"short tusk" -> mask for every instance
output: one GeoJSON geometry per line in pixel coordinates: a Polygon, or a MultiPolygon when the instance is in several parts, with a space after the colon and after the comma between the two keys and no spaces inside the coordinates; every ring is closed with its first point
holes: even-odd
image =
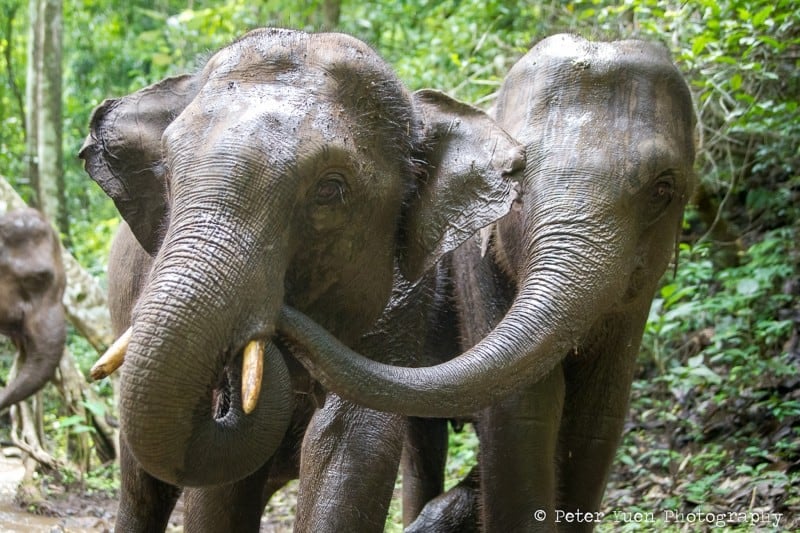
{"type": "Polygon", "coordinates": [[[120,367],[123,363],[126,351],[131,338],[132,328],[128,328],[107,350],[100,358],[90,370],[90,375],[93,380],[98,380],[106,377],[110,375],[120,367]]]}
{"type": "Polygon", "coordinates": [[[257,404],[261,388],[263,368],[263,361],[265,349],[265,341],[261,340],[253,340],[246,346],[243,354],[242,371],[242,405],[245,414],[250,414],[255,408],[257,404]]]}

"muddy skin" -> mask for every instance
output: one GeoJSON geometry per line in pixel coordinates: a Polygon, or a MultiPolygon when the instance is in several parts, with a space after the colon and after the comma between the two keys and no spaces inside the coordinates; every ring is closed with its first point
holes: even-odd
{"type": "MultiPolygon", "coordinates": [[[[113,198],[124,219],[109,264],[110,306],[117,333],[132,328],[121,380],[122,491],[117,529],[128,531],[162,531],[181,486],[200,487],[187,496],[187,523],[202,530],[255,530],[269,492],[302,469],[330,461],[320,440],[302,438],[307,425],[320,428],[319,390],[293,358],[295,350],[274,337],[279,310],[288,303],[305,313],[353,348],[378,318],[400,279],[413,283],[471,234],[505,214],[515,198],[515,184],[509,177],[524,164],[522,148],[482,112],[431,90],[410,94],[376,53],[354,38],[339,34],[308,34],[291,30],[263,29],[251,32],[216,53],[198,73],[164,80],[123,98],[106,101],[95,110],[81,155],[92,178],[113,198]],[[240,385],[243,352],[254,343],[265,348],[263,384],[254,412],[245,415],[240,385]]],[[[299,522],[309,515],[314,531],[381,529],[391,492],[351,494],[326,484],[300,488],[299,522]],[[319,514],[317,502],[338,498],[347,502],[319,514]]],[[[366,455],[375,448],[370,443],[352,440],[366,455]]]]}
{"type": "Polygon", "coordinates": [[[533,511],[541,509],[552,519],[555,510],[597,511],[626,414],[635,360],[651,301],[658,282],[674,254],[684,207],[694,184],[694,115],[689,89],[663,47],[640,41],[593,43],[571,35],[557,35],[540,42],[511,69],[498,95],[495,118],[528,149],[521,208],[500,220],[492,231],[487,255],[479,238],[454,252],[452,275],[462,354],[447,362],[424,368],[400,368],[360,357],[289,311],[279,327],[298,342],[317,345],[303,362],[323,384],[342,397],[375,409],[422,417],[476,416],[481,446],[480,522],[486,531],[553,529],[554,523],[536,521],[533,511]]]}

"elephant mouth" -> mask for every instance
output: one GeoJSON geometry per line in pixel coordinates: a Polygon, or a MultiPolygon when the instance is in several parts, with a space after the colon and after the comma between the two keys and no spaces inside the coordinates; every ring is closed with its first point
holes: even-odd
{"type": "MultiPolygon", "coordinates": [[[[226,362],[218,380],[212,390],[212,411],[216,420],[224,418],[230,411],[233,404],[233,400],[237,395],[234,389],[237,383],[241,383],[241,395],[242,409],[246,415],[251,413],[256,407],[261,389],[263,374],[265,350],[268,340],[257,338],[249,341],[243,349],[235,353],[230,349],[225,353],[222,360],[226,362]]],[[[133,328],[129,328],[115,341],[93,366],[90,372],[92,379],[98,380],[110,375],[123,364],[133,328]]]]}
{"type": "Polygon", "coordinates": [[[1,322],[0,323],[0,335],[9,337],[15,344],[21,342],[24,323],[24,318],[15,319],[15,318],[1,322]]]}
{"type": "Polygon", "coordinates": [[[214,419],[218,421],[224,418],[230,412],[232,404],[232,396],[234,391],[232,389],[231,368],[226,366],[220,379],[212,391],[212,415],[214,419]]]}
{"type": "Polygon", "coordinates": [[[227,351],[223,358],[226,362],[219,380],[212,392],[212,412],[215,420],[221,420],[230,412],[235,397],[240,397],[243,411],[248,415],[255,409],[260,392],[263,376],[263,363],[266,341],[262,340],[252,340],[241,350],[235,353],[231,350],[227,351]],[[240,396],[237,392],[236,386],[241,383],[240,396]]]}

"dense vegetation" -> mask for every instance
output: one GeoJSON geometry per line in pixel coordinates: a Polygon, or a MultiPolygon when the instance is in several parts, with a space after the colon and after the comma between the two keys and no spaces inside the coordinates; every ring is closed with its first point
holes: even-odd
{"type": "MultiPolygon", "coordinates": [[[[643,346],[630,420],[606,500],[607,511],[655,513],[654,519],[665,520],[664,511],[697,512],[741,511],[783,513],[785,525],[800,518],[800,253],[800,131],[798,59],[800,55],[800,13],[790,0],[649,0],[506,3],[498,0],[403,0],[384,2],[343,0],[336,28],[369,41],[395,68],[411,88],[436,87],[487,108],[503,74],[533,42],[558,31],[575,31],[594,38],[636,37],[661,41],[669,47],[694,91],[699,122],[698,190],[686,218],[677,271],[668,273],[654,303],[643,346]]],[[[125,94],[168,75],[193,69],[197,59],[249,28],[271,24],[316,30],[326,24],[322,1],[263,0],[259,1],[156,0],[64,0],[64,174],[73,254],[100,278],[118,216],[112,204],[86,177],[74,156],[82,143],[91,109],[106,97],[125,94]]],[[[0,0],[0,170],[24,196],[31,196],[25,173],[24,113],[27,1],[0,0]]],[[[474,451],[473,439],[455,436],[454,472],[464,471],[464,462],[474,451]]],[[[72,348],[87,368],[94,354],[77,338],[72,348]]],[[[49,422],[56,439],[64,422],[55,414],[49,422]]],[[[631,517],[630,528],[643,526],[631,517]]]]}

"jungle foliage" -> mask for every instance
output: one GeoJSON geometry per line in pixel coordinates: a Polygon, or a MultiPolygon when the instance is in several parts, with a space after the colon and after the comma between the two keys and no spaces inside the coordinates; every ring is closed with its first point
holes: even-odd
{"type": "MultiPolygon", "coordinates": [[[[533,43],[554,32],[571,31],[598,39],[632,37],[661,41],[670,49],[693,89],[698,117],[698,189],[686,218],[677,271],[668,273],[654,303],[643,346],[630,419],[605,503],[609,510],[709,512],[739,509],[783,513],[786,520],[800,518],[800,248],[800,76],[800,12],[791,0],[686,0],[503,2],[499,0],[400,0],[389,2],[343,0],[335,28],[369,41],[395,68],[410,88],[434,87],[487,108],[505,72],[533,43]]],[[[72,252],[92,272],[102,278],[110,240],[119,218],[112,204],[84,174],[75,156],[85,136],[90,110],[107,97],[123,95],[166,76],[192,70],[199,59],[253,26],[276,25],[315,30],[333,22],[323,9],[332,2],[275,0],[212,2],[208,0],[64,0],[64,175],[72,252]]],[[[24,196],[31,194],[26,179],[24,115],[27,3],[20,0],[0,0],[0,170],[24,196]]],[[[464,457],[474,456],[474,444],[464,447],[456,434],[454,471],[464,473],[464,457]]],[[[95,354],[76,339],[73,349],[87,368],[95,354]]],[[[56,416],[49,422],[53,430],[70,426],[56,416]]]]}

